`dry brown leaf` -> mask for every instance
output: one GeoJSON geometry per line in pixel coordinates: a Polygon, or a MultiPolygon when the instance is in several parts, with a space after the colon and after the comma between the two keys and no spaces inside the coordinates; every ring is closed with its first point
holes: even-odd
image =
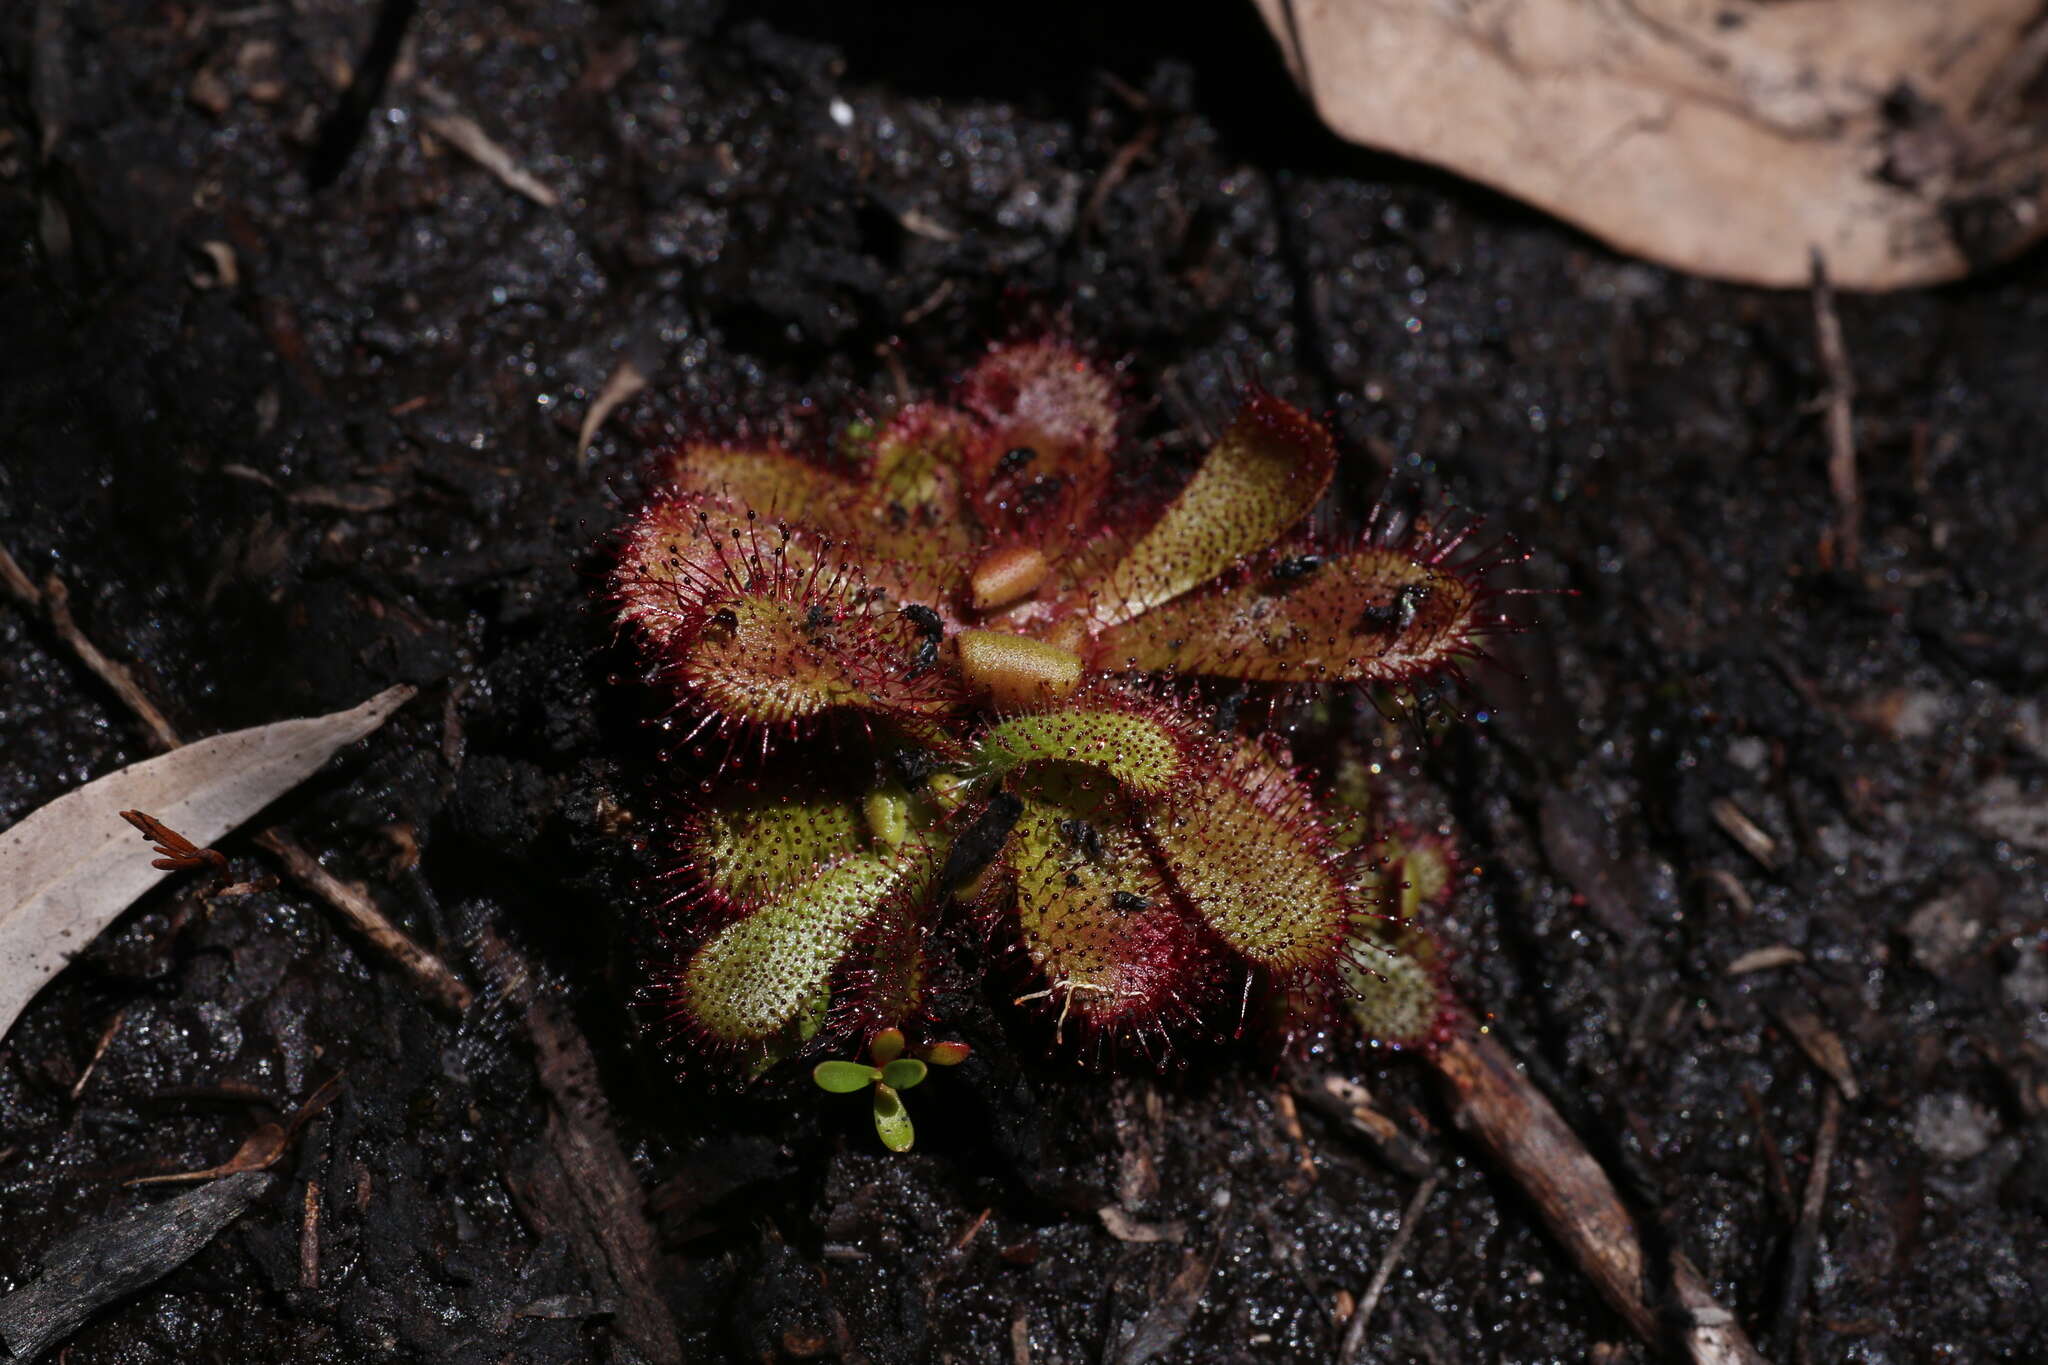
{"type": "Polygon", "coordinates": [[[134,1178],[124,1183],[133,1186],[210,1180],[251,1171],[267,1170],[280,1159],[305,1123],[329,1104],[338,1090],[339,1076],[324,1082],[284,1123],[268,1122],[258,1125],[227,1161],[216,1166],[195,1171],[170,1173],[134,1178]]]}
{"type": "Polygon", "coordinates": [[[278,722],[208,738],[112,772],[43,806],[0,835],[0,1038],[40,987],[134,901],[166,874],[152,864],[119,812],[142,808],[201,848],[209,845],[319,769],[334,752],[377,729],[415,690],[402,686],[388,689],[353,709],[324,716],[278,722]]]}
{"type": "Polygon", "coordinates": [[[1537,205],[1623,250],[1704,275],[1777,286],[1803,286],[1816,247],[1839,286],[1887,289],[1947,280],[2015,254],[2048,227],[2048,128],[2028,92],[2048,59],[2048,30],[2035,0],[1557,0],[1254,0],[1323,120],[1350,140],[1438,164],[1537,205]]]}
{"type": "Polygon", "coordinates": [[[586,414],[579,432],[577,448],[577,462],[579,469],[587,465],[590,445],[600,427],[614,410],[646,388],[647,378],[634,358],[628,357],[620,360],[586,414]]]}
{"type": "Polygon", "coordinates": [[[137,1178],[127,1181],[128,1185],[142,1185],[205,1181],[244,1172],[267,1170],[285,1151],[287,1135],[283,1126],[274,1122],[259,1125],[227,1161],[217,1166],[196,1171],[171,1173],[137,1178]]]}

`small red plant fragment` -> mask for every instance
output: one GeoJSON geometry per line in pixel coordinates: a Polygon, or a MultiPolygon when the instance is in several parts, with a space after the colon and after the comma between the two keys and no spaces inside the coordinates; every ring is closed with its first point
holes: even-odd
{"type": "Polygon", "coordinates": [[[215,849],[198,847],[154,817],[138,810],[127,810],[118,813],[153,844],[152,851],[160,855],[151,862],[152,867],[164,870],[184,870],[210,866],[224,880],[228,873],[228,862],[225,856],[215,849]]]}

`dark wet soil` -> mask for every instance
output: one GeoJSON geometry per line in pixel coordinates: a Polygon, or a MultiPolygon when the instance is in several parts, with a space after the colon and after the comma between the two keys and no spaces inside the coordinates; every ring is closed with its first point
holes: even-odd
{"type": "MultiPolygon", "coordinates": [[[[54,1241],[100,1214],[153,1198],[124,1179],[223,1161],[256,1124],[338,1074],[340,1095],[295,1141],[276,1193],[175,1274],[80,1331],[71,1362],[643,1359],[619,1282],[550,1189],[549,1105],[499,946],[510,944],[586,1036],[657,1235],[656,1286],[691,1361],[1328,1361],[1412,1189],[1315,1115],[1303,1118],[1316,1178],[1301,1179],[1270,1058],[1209,1052],[1167,1076],[1079,1074],[1032,1024],[989,1013],[973,1061],[914,1095],[918,1149],[897,1159],[800,1075],[735,1094],[675,1078],[628,1008],[669,772],[647,695],[592,601],[603,551],[649,446],[688,426],[809,433],[958,372],[991,336],[1056,324],[1129,367],[1133,441],[1177,443],[1249,377],[1333,417],[1365,494],[1392,468],[1424,497],[1486,510],[1536,552],[1526,580],[1553,588],[1472,725],[1388,759],[1417,810],[1453,820],[1475,873],[1444,925],[1464,996],[1498,1023],[1644,1213],[1781,1361],[2020,1361],[2048,1355],[2048,476],[2048,260],[1942,291],[1843,302],[1868,517],[1858,573],[1823,545],[1833,519],[1810,300],[1707,284],[1629,261],[1494,196],[1336,143],[1300,113],[1249,10],[1065,6],[1013,12],[648,0],[422,7],[384,93],[330,185],[308,184],[323,125],[370,46],[376,6],[337,0],[232,7],[43,0],[0,15],[0,545],[71,584],[80,623],[194,735],[346,706],[395,681],[422,689],[397,720],[274,811],[481,991],[458,1025],[294,886],[208,903],[190,881],[148,897],[41,995],[0,1048],[0,1293],[26,1282],[54,1241]],[[1861,1092],[1845,1109],[1811,1289],[1789,1339],[1770,1331],[1826,1082],[1783,1022],[1808,1013],[1842,1037],[1861,1092]],[[559,196],[552,209],[510,189],[426,128],[452,107],[559,196]],[[625,358],[652,378],[576,461],[582,415],[625,358]],[[1095,1211],[1108,1204],[1180,1240],[1119,1240],[1095,1211]],[[308,1183],[322,1212],[318,1274],[300,1264],[308,1183]],[[1729,837],[1730,807],[1770,841],[1762,858],[1729,837]],[[1780,965],[1731,975],[1731,963],[1776,946],[1780,965]],[[121,1022],[83,1090],[73,1088],[114,1017],[121,1022]]],[[[1457,1138],[1414,1061],[1347,1051],[1325,1063],[1364,1080],[1449,1171],[1376,1312],[1364,1360],[1646,1360],[1504,1180],[1457,1138]]],[[[0,607],[0,825],[148,749],[143,733],[38,620],[0,607]]],[[[247,840],[228,840],[243,874],[271,871],[247,840]]]]}

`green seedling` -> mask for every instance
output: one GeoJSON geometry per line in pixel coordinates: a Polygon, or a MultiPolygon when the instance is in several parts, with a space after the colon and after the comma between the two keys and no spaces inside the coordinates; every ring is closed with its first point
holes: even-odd
{"type": "Polygon", "coordinates": [[[873,1064],[833,1059],[817,1063],[812,1072],[815,1083],[827,1092],[844,1094],[872,1088],[875,1130],[883,1144],[893,1152],[909,1151],[914,1141],[914,1128],[901,1099],[901,1092],[924,1082],[930,1065],[953,1066],[966,1059],[970,1051],[966,1043],[938,1042],[917,1049],[922,1056],[905,1056],[906,1041],[902,1031],[892,1028],[880,1031],[869,1046],[873,1064]]]}

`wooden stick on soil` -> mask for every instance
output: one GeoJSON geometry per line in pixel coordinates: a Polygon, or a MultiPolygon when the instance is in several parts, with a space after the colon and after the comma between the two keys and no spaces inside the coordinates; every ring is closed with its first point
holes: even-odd
{"type": "Polygon", "coordinates": [[[1853,414],[1854,381],[1824,257],[1817,247],[1811,252],[1811,290],[1818,352],[1829,385],[1824,398],[1829,443],[1828,478],[1838,514],[1833,538],[1841,568],[1853,572],[1859,565],[1863,505],[1855,444],[1853,414]]]}
{"type": "Polygon", "coordinates": [[[1604,1171],[1543,1094],[1526,1077],[1501,1045],[1462,1014],[1431,1060],[1447,1086],[1454,1120],[1498,1160],[1532,1199],[1549,1229],[1609,1302],[1643,1341],[1693,1365],[1766,1365],[1734,1316],[1715,1302],[1701,1275],[1681,1253],[1653,1271],[1634,1220],[1604,1171]]]}
{"type": "Polygon", "coordinates": [[[1797,1349],[1801,1310],[1811,1283],[1817,1253],[1821,1220],[1833,1157],[1838,1142],[1842,1095],[1836,1086],[1828,1086],[1823,1094],[1823,1111],[1800,1212],[1786,1259],[1782,1293],[1773,1321],[1770,1339],[1774,1349],[1782,1353],[1797,1349]]]}
{"type": "Polygon", "coordinates": [[[1419,1221],[1421,1214],[1440,1183],[1440,1178],[1433,1173],[1419,1185],[1404,1209],[1401,1224],[1351,1317],[1337,1356],[1338,1365],[1353,1365],[1363,1345],[1365,1332],[1372,1314],[1419,1221]]]}
{"type": "MultiPolygon", "coordinates": [[[[381,911],[364,887],[335,876],[288,831],[276,826],[259,834],[256,841],[279,858],[293,878],[340,913],[370,944],[402,967],[427,993],[436,1005],[458,1015],[468,1008],[473,994],[441,959],[410,938],[381,911]]],[[[26,608],[43,615],[63,643],[139,720],[158,749],[167,751],[181,747],[184,741],[130,671],[98,649],[79,627],[69,609],[68,588],[53,573],[39,590],[4,546],[0,546],[0,584],[26,608]]]]}

